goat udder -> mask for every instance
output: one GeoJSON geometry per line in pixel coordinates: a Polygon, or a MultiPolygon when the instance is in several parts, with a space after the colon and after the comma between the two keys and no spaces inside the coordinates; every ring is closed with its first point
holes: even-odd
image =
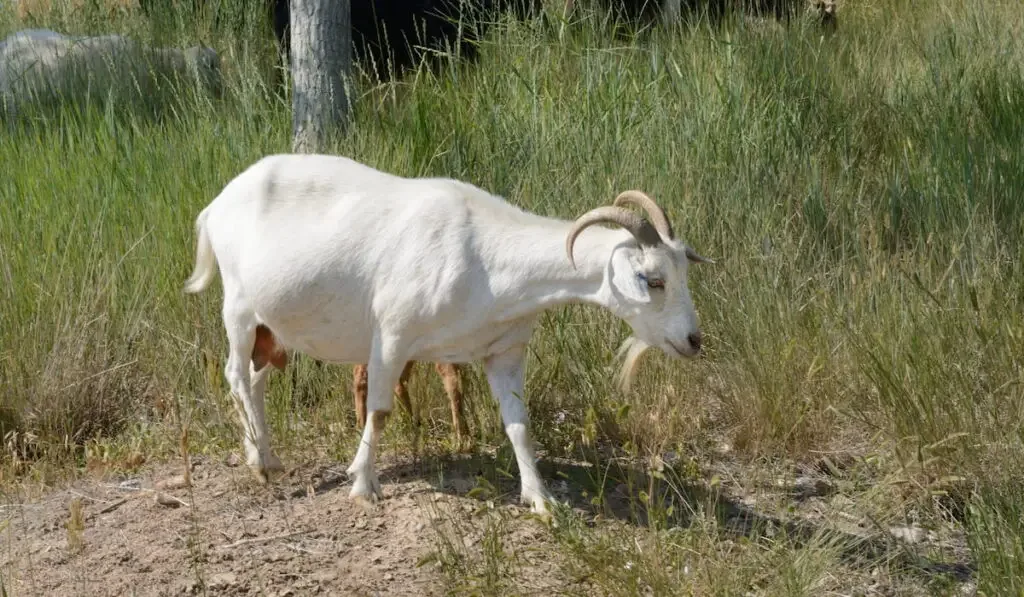
{"type": "Polygon", "coordinates": [[[255,340],[252,355],[253,366],[256,371],[261,370],[268,362],[278,369],[284,370],[287,364],[287,355],[285,351],[278,343],[271,330],[263,324],[257,325],[255,340]]]}

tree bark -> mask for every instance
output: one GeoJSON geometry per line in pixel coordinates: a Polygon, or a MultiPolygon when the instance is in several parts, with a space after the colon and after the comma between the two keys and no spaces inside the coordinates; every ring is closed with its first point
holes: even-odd
{"type": "Polygon", "coordinates": [[[351,80],[351,23],[350,0],[290,0],[290,29],[293,123],[293,151],[305,153],[322,151],[331,135],[346,132],[350,107],[347,86],[351,80]]]}

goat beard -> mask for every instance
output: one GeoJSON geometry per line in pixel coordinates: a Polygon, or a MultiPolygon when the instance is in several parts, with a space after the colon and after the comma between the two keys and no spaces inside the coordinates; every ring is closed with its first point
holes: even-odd
{"type": "Polygon", "coordinates": [[[619,349],[617,355],[616,359],[622,359],[622,363],[616,378],[617,384],[623,392],[629,392],[635,377],[638,362],[641,356],[651,346],[633,335],[627,338],[619,349]]]}

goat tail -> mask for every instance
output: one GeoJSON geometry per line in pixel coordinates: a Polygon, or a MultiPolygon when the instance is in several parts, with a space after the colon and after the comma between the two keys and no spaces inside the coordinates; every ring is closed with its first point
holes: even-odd
{"type": "Polygon", "coordinates": [[[208,214],[205,208],[196,219],[196,229],[198,236],[196,258],[193,272],[185,284],[185,291],[189,293],[198,293],[205,289],[212,281],[217,273],[216,258],[210,241],[206,223],[208,214]]]}

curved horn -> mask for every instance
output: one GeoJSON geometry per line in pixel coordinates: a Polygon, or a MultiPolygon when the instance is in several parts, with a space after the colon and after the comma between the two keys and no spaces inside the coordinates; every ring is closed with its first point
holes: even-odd
{"type": "Polygon", "coordinates": [[[651,198],[644,193],[638,190],[628,190],[619,194],[612,205],[617,206],[621,206],[631,204],[642,208],[645,210],[655,229],[664,240],[670,240],[675,239],[671,224],[661,207],[651,198]]]}
{"type": "Polygon", "coordinates": [[[568,234],[566,242],[566,250],[571,264],[576,268],[573,256],[573,248],[575,240],[584,229],[591,225],[604,222],[618,225],[628,230],[637,240],[640,244],[650,246],[659,244],[661,240],[656,230],[651,225],[637,214],[622,207],[610,206],[604,206],[592,210],[584,214],[577,219],[568,234]]]}

